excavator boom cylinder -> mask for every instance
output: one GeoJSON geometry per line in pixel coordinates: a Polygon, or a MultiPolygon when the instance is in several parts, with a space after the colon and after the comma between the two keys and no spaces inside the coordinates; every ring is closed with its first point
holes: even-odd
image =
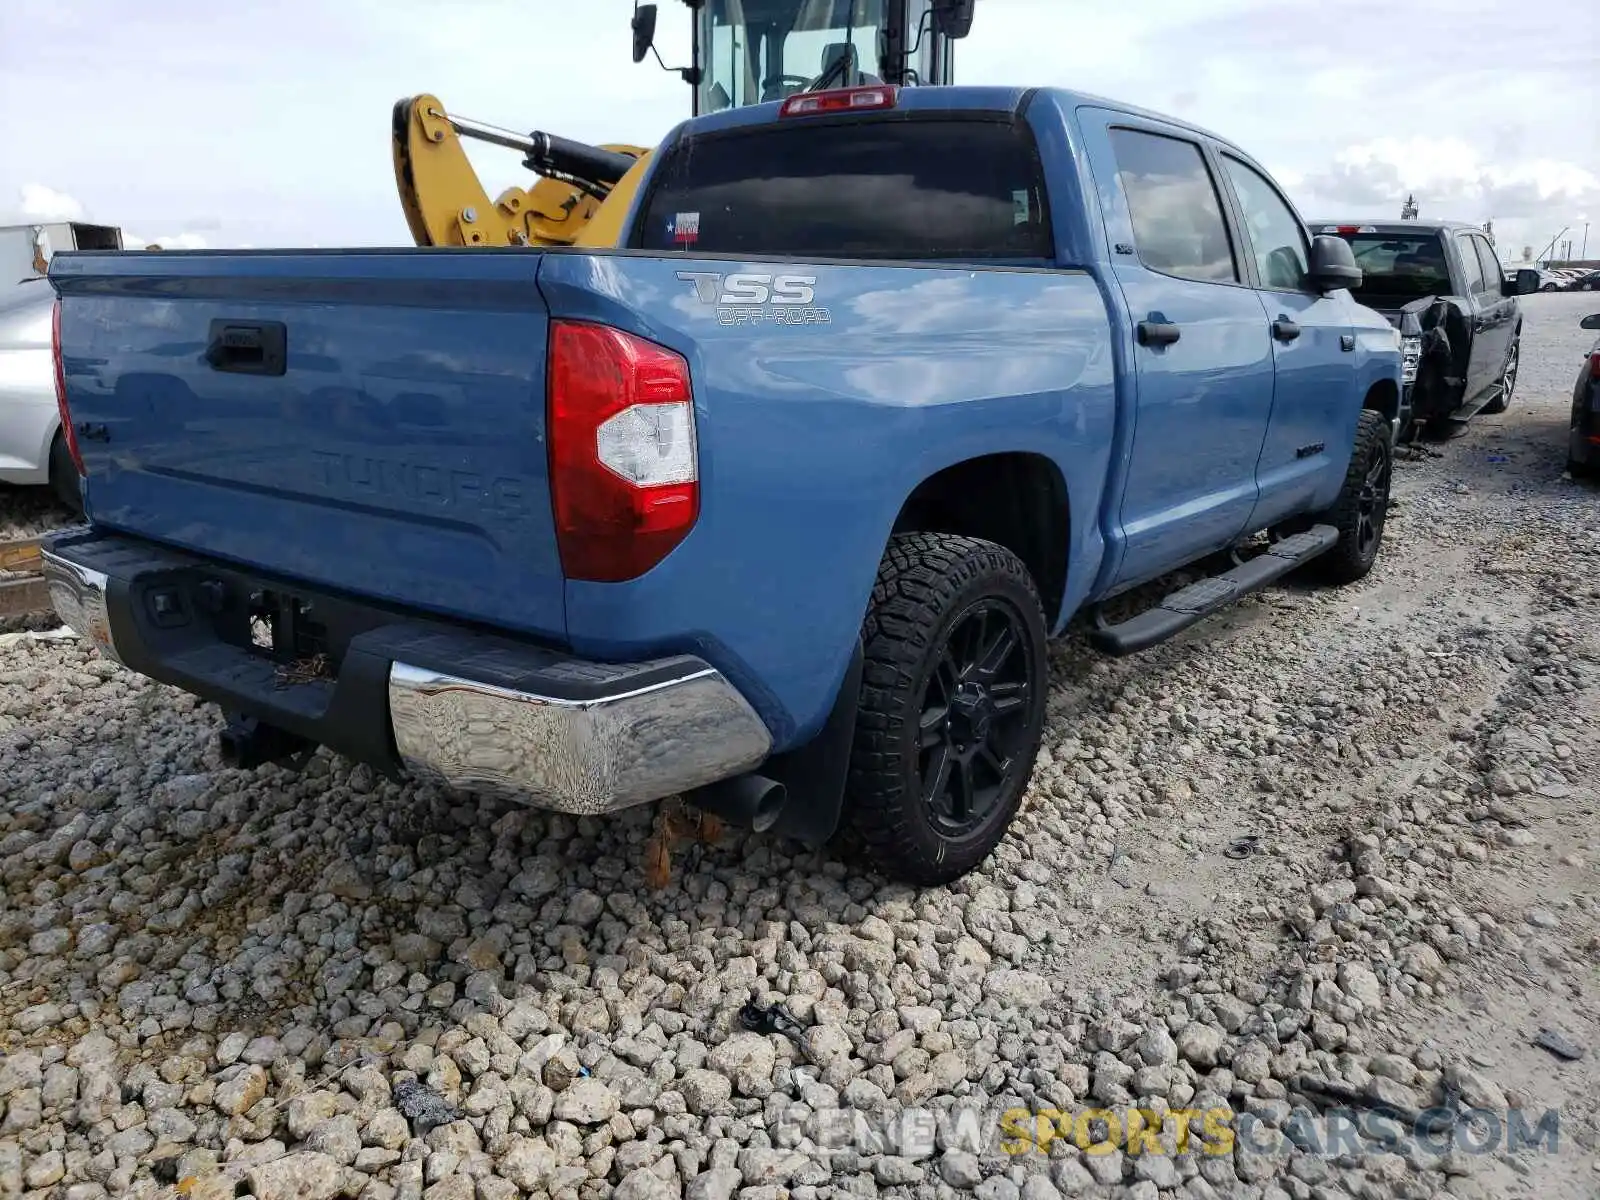
{"type": "Polygon", "coordinates": [[[610,186],[619,181],[635,163],[634,157],[551,134],[536,131],[529,136],[532,146],[527,155],[526,166],[540,173],[553,172],[610,186]]]}

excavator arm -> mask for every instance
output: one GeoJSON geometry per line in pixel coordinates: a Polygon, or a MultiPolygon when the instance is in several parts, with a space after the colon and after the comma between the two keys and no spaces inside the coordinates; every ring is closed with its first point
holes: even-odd
{"type": "MultiPolygon", "coordinates": [[[[646,148],[621,144],[592,146],[540,132],[525,135],[450,114],[435,96],[424,94],[398,102],[392,116],[392,149],[397,188],[413,240],[420,246],[616,246],[624,237],[623,225],[651,154],[646,148]],[[524,165],[539,177],[531,188],[510,187],[491,201],[464,151],[464,137],[521,151],[524,165]]],[[[692,16],[693,66],[677,70],[696,90],[696,114],[721,84],[707,92],[702,74],[712,46],[724,35],[755,56],[757,43],[767,46],[766,69],[780,80],[812,88],[827,86],[856,57],[858,37],[869,33],[879,41],[878,63],[887,81],[902,85],[952,82],[950,43],[969,34],[975,0],[890,0],[864,7],[856,0],[736,0],[708,7],[703,0],[684,0],[692,16]],[[842,46],[847,55],[822,62],[822,73],[811,79],[819,49],[842,46]],[[784,60],[783,42],[798,30],[797,61],[784,60]],[[857,10],[875,7],[878,15],[867,21],[857,10]],[[786,74],[803,67],[807,75],[786,74]]],[[[641,62],[653,46],[657,5],[634,2],[633,62],[641,62]]],[[[764,94],[751,76],[739,103],[754,103],[764,94]]]]}
{"type": "Polygon", "coordinates": [[[397,188],[412,237],[418,246],[615,246],[622,235],[622,223],[650,155],[646,148],[620,144],[592,146],[540,132],[524,135],[450,115],[436,97],[425,94],[397,102],[393,112],[392,147],[397,188]],[[541,177],[531,188],[509,187],[491,202],[465,152],[463,137],[523,151],[524,165],[541,177]]]}

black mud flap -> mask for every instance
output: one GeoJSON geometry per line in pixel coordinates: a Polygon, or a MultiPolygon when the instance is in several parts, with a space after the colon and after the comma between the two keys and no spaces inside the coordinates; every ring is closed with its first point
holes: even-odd
{"type": "Polygon", "coordinates": [[[789,797],[771,832],[800,841],[813,849],[823,847],[836,832],[842,810],[864,666],[864,649],[858,636],[842,685],[824,726],[810,742],[769,758],[759,769],[760,774],[785,785],[789,797]]]}

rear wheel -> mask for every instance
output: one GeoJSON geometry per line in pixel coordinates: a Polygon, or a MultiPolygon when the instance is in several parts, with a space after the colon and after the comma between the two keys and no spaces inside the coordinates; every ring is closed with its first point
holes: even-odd
{"type": "Polygon", "coordinates": [[[58,431],[54,437],[49,457],[49,484],[59,502],[78,515],[83,514],[82,480],[78,473],[63,435],[58,431]]]}
{"type": "Polygon", "coordinates": [[[1041,741],[1047,684],[1046,629],[1038,595],[1028,570],[1010,550],[977,538],[915,532],[894,537],[881,563],[863,630],[865,666],[850,767],[847,819],[879,869],[901,881],[926,886],[948,883],[976,867],[1001,840],[1020,803],[1041,741]]]}
{"type": "Polygon", "coordinates": [[[1497,414],[1506,411],[1512,397],[1516,381],[1519,362],[1520,338],[1512,342],[1503,370],[1499,395],[1492,401],[1485,405],[1481,411],[1486,414],[1497,414]]]}

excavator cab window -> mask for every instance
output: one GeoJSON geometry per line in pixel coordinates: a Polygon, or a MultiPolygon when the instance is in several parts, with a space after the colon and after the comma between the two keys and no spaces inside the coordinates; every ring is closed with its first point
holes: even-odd
{"type": "MultiPolygon", "coordinates": [[[[878,74],[888,6],[905,0],[710,0],[701,7],[696,31],[702,75],[696,98],[696,112],[703,113],[784,99],[825,76],[829,87],[856,86],[884,82],[878,74]]],[[[916,17],[928,8],[927,0],[912,0],[908,7],[916,17]]],[[[935,37],[928,31],[922,39],[930,49],[935,37]]],[[[926,31],[929,22],[918,21],[926,31]]]]}

